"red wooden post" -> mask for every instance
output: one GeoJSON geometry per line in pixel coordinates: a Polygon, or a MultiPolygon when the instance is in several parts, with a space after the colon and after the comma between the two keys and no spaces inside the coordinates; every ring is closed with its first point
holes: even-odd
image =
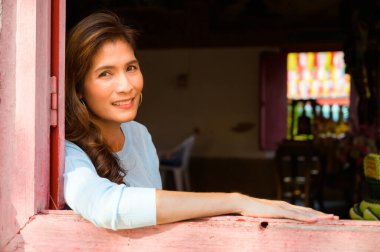
{"type": "Polygon", "coordinates": [[[65,36],[65,1],[59,0],[52,0],[51,11],[51,17],[52,21],[51,26],[51,75],[56,77],[57,81],[57,100],[58,104],[57,109],[57,125],[51,125],[51,132],[50,143],[51,147],[50,164],[51,169],[50,178],[50,209],[62,209],[64,205],[63,192],[63,181],[64,159],[64,71],[65,36]]]}

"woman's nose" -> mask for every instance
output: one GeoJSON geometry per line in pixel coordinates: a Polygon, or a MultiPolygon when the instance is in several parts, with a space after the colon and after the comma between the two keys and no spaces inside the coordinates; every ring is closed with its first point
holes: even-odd
{"type": "Polygon", "coordinates": [[[118,78],[117,83],[116,91],[119,92],[129,92],[133,87],[130,82],[127,75],[123,73],[121,73],[118,78]]]}

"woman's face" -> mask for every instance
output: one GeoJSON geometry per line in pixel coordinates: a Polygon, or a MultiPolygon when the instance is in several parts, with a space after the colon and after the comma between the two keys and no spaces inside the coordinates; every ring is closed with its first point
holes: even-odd
{"type": "Polygon", "coordinates": [[[84,90],[82,96],[87,106],[96,116],[95,120],[103,126],[112,125],[119,125],[120,123],[133,120],[136,116],[139,105],[141,93],[143,88],[143,79],[138,62],[130,45],[124,41],[119,39],[114,41],[105,42],[94,57],[92,61],[92,65],[85,77],[84,86],[84,90]]]}

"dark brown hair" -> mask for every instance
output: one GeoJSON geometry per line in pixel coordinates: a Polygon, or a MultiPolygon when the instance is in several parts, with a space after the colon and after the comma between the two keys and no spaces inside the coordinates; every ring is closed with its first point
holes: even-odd
{"type": "Polygon", "coordinates": [[[66,74],[65,97],[65,129],[66,139],[80,146],[87,154],[94,165],[99,176],[106,178],[116,183],[121,184],[126,173],[121,167],[118,159],[105,142],[98,127],[92,118],[92,114],[80,100],[83,93],[85,77],[91,66],[94,57],[104,43],[120,39],[125,41],[135,49],[135,31],[121,23],[120,19],[114,13],[108,12],[99,12],[90,15],[78,23],[71,31],[68,37],[66,48],[66,74]]]}

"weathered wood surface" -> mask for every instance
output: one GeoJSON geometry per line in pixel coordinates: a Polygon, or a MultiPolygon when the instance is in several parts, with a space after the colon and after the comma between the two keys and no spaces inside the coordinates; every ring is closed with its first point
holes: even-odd
{"type": "Polygon", "coordinates": [[[11,242],[5,247],[3,251],[324,251],[379,251],[380,227],[380,222],[342,220],[336,221],[323,221],[313,224],[309,224],[288,220],[251,218],[236,216],[224,216],[200,219],[171,224],[161,225],[130,230],[115,231],[98,228],[70,211],[49,211],[49,213],[34,216],[11,242]]]}
{"type": "Polygon", "coordinates": [[[16,1],[12,0],[1,0],[3,7],[1,17],[3,25],[0,34],[0,249],[9,241],[27,220],[41,209],[47,209],[49,196],[49,163],[50,157],[49,153],[50,115],[51,96],[50,91],[50,24],[51,14],[50,9],[51,1],[41,0],[16,1]]]}

